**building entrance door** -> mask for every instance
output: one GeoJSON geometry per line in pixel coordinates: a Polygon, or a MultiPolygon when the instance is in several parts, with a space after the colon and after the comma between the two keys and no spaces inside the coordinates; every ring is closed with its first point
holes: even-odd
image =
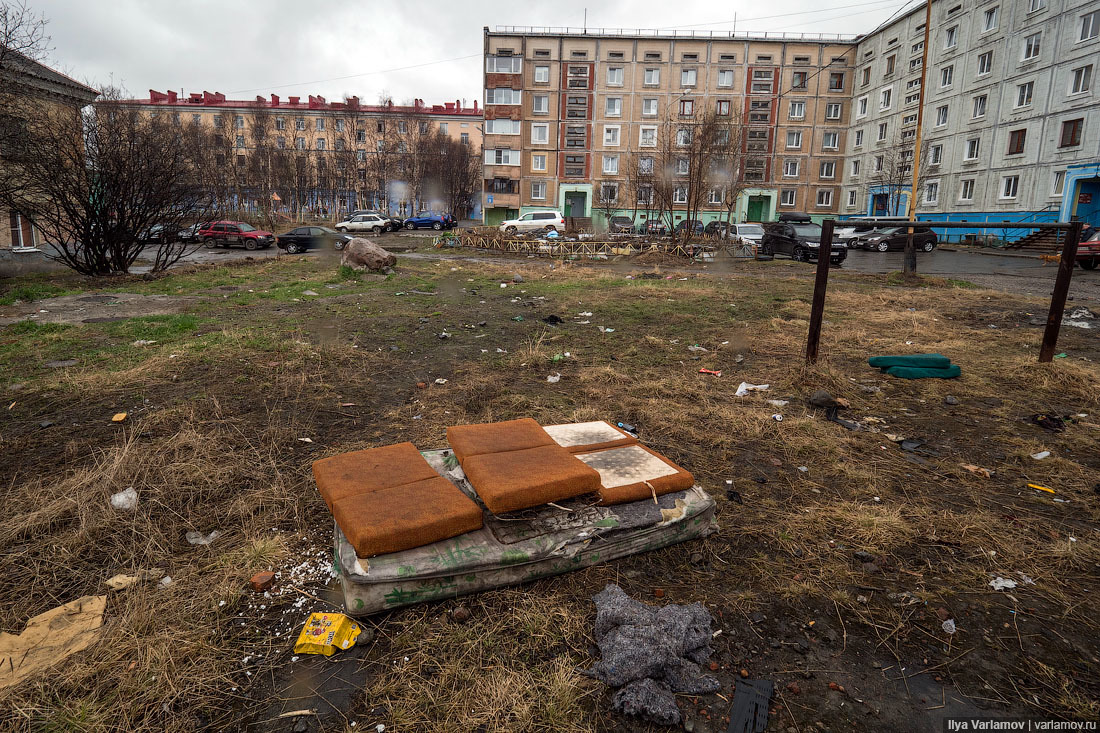
{"type": "Polygon", "coordinates": [[[583,192],[565,192],[565,206],[564,217],[584,217],[586,208],[586,194],[583,192]]]}
{"type": "Polygon", "coordinates": [[[889,194],[881,193],[883,194],[874,194],[872,198],[872,216],[889,216],[889,194]]]}
{"type": "Polygon", "coordinates": [[[1100,226],[1100,178],[1080,180],[1077,189],[1077,196],[1075,218],[1093,226],[1100,226]]]}
{"type": "Polygon", "coordinates": [[[764,221],[768,213],[768,201],[767,197],[759,196],[749,196],[746,214],[746,220],[749,222],[760,222],[764,221]]]}

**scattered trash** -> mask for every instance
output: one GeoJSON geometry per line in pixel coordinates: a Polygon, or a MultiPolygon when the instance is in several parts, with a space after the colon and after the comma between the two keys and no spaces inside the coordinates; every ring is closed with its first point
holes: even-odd
{"type": "Polygon", "coordinates": [[[424,389],[428,386],[426,382],[417,382],[417,384],[416,385],[418,389],[424,389]]]}
{"type": "Polygon", "coordinates": [[[708,352],[707,348],[696,345],[688,345],[688,350],[692,352],[708,352]]]}
{"type": "Polygon", "coordinates": [[[733,701],[730,712],[730,723],[727,730],[748,733],[761,733],[767,728],[770,702],[774,693],[774,683],[766,680],[744,680],[737,683],[733,701]]]}
{"type": "Polygon", "coordinates": [[[136,347],[142,347],[152,345],[158,343],[157,341],[153,340],[137,340],[133,342],[132,341],[132,345],[136,347]]]}
{"type": "Polygon", "coordinates": [[[500,288],[507,288],[507,283],[500,283],[500,288]]]}
{"type": "Polygon", "coordinates": [[[1042,413],[1037,413],[1027,417],[1025,421],[1038,426],[1049,432],[1063,432],[1066,427],[1067,418],[1059,416],[1042,413]]]}
{"type": "Polygon", "coordinates": [[[444,378],[437,378],[434,380],[434,384],[438,385],[442,385],[447,384],[448,380],[444,378]]]}
{"type": "Polygon", "coordinates": [[[313,439],[306,437],[299,437],[298,440],[305,443],[313,443],[313,439]]]}
{"type": "Polygon", "coordinates": [[[554,373],[556,374],[547,376],[546,381],[549,383],[556,383],[560,381],[561,377],[561,373],[554,373]]]}
{"type": "Polygon", "coordinates": [[[164,576],[158,583],[158,587],[162,589],[166,589],[173,583],[173,579],[169,576],[164,576]]]}
{"type": "Polygon", "coordinates": [[[1094,325],[1092,322],[1098,317],[1087,308],[1083,307],[1078,307],[1071,313],[1063,317],[1062,325],[1086,329],[1091,329],[1094,325]]]}
{"type": "Polygon", "coordinates": [[[128,413],[124,412],[120,412],[112,415],[112,422],[119,423],[123,422],[127,419],[128,413]]]}
{"type": "Polygon", "coordinates": [[[66,359],[64,360],[54,360],[45,362],[45,366],[48,368],[63,368],[73,366],[78,363],[76,359],[66,359]]]}
{"type": "Polygon", "coordinates": [[[957,378],[961,373],[961,368],[957,365],[952,364],[948,357],[935,353],[871,357],[867,360],[870,366],[879,368],[881,372],[898,378],[912,379],[933,378],[957,378]]]}
{"type": "Polygon", "coordinates": [[[110,496],[110,503],[112,507],[119,510],[132,511],[136,509],[138,504],[138,495],[136,491],[132,486],[110,496]]]}
{"type": "Polygon", "coordinates": [[[513,275],[512,282],[517,283],[523,283],[524,279],[519,273],[513,275]]]}
{"type": "Polygon", "coordinates": [[[520,322],[524,321],[524,317],[521,315],[516,315],[518,316],[514,316],[511,320],[516,322],[520,322]]]}
{"type": "Polygon", "coordinates": [[[441,340],[445,340],[450,338],[451,334],[445,331],[438,334],[438,338],[441,340]]]}
{"type": "Polygon", "coordinates": [[[205,535],[200,532],[192,530],[187,532],[185,536],[188,543],[192,545],[203,546],[212,544],[223,533],[219,530],[213,530],[209,533],[205,535]]]}
{"type": "Polygon", "coordinates": [[[743,362],[745,357],[741,354],[737,354],[735,358],[735,363],[739,364],[743,362]]]}
{"type": "Polygon", "coordinates": [[[1009,589],[1013,589],[1017,587],[1016,581],[998,576],[994,579],[990,581],[989,586],[997,591],[1009,589]]]}
{"type": "Polygon", "coordinates": [[[773,420],[777,422],[781,422],[783,419],[783,415],[781,414],[776,413],[771,416],[773,420]]]}
{"type": "Polygon", "coordinates": [[[680,722],[681,714],[676,704],[675,693],[706,694],[718,691],[722,686],[716,678],[703,673],[700,666],[707,662],[712,652],[710,647],[712,616],[698,601],[690,606],[670,605],[657,609],[630,598],[618,585],[608,585],[593,598],[597,608],[594,636],[602,659],[583,673],[618,689],[612,699],[612,709],[663,725],[674,725],[680,722]]]}
{"type": "Polygon", "coordinates": [[[1030,458],[1037,460],[1043,460],[1051,455],[1050,451],[1045,450],[1034,454],[1031,454],[1030,458]]]}
{"type": "Polygon", "coordinates": [[[336,651],[348,649],[355,644],[356,639],[361,632],[360,626],[347,616],[339,613],[313,613],[307,620],[294,646],[294,654],[320,654],[331,657],[336,651]]]}
{"type": "Polygon", "coordinates": [[[851,404],[845,399],[841,398],[835,398],[828,392],[824,390],[818,390],[811,395],[806,402],[812,407],[822,409],[847,409],[851,404]]]}
{"type": "Polygon", "coordinates": [[[951,395],[947,395],[944,399],[945,404],[954,406],[960,404],[959,400],[955,397],[951,395]]]}
{"type": "Polygon", "coordinates": [[[275,573],[270,571],[262,571],[252,576],[250,580],[250,587],[255,592],[263,592],[268,590],[274,585],[275,573]]]}
{"type": "Polygon", "coordinates": [[[789,404],[789,401],[785,400],[767,400],[766,403],[771,406],[780,408],[785,406],[789,404]]]}
{"type": "Polygon", "coordinates": [[[591,312],[581,312],[577,314],[580,317],[590,317],[594,314],[591,312]]]}
{"type": "Polygon", "coordinates": [[[956,627],[955,623],[953,619],[948,619],[942,622],[941,626],[944,631],[949,634],[954,634],[956,631],[956,627]]]}
{"type": "Polygon", "coordinates": [[[1040,491],[1051,494],[1055,494],[1056,493],[1053,489],[1032,483],[1028,483],[1026,487],[1040,491]]]}
{"type": "Polygon", "coordinates": [[[319,293],[316,292],[312,290],[304,290],[303,292],[302,290],[302,295],[307,296],[319,296],[319,293]]]}
{"type": "Polygon", "coordinates": [[[606,328],[603,326],[598,326],[598,330],[599,329],[601,333],[610,333],[614,332],[614,328],[606,328]]]}
{"type": "Polygon", "coordinates": [[[115,591],[124,589],[137,583],[146,581],[162,575],[163,571],[159,568],[155,569],[138,571],[137,575],[118,574],[105,581],[107,588],[115,591]]]}
{"type": "Polygon", "coordinates": [[[1063,352],[1060,353],[1053,356],[1055,357],[1052,358],[1058,359],[1062,359],[1067,358],[1067,353],[1063,352]]]}
{"type": "Polygon", "coordinates": [[[971,464],[961,464],[962,468],[974,474],[983,476],[990,479],[994,471],[971,464]]]}
{"type": "Polygon", "coordinates": [[[722,375],[721,369],[716,371],[704,368],[699,369],[699,373],[705,374],[709,374],[717,377],[721,377],[722,375]]]}
{"type": "Polygon", "coordinates": [[[621,429],[636,436],[638,435],[638,429],[633,425],[622,422],[617,422],[616,425],[621,429]]]}
{"type": "Polygon", "coordinates": [[[807,466],[799,466],[797,470],[804,473],[807,473],[809,469],[808,468],[807,466]]]}
{"type": "Polygon", "coordinates": [[[107,599],[105,595],[93,596],[84,596],[66,604],[56,607],[28,620],[21,634],[0,633],[0,658],[4,663],[4,669],[0,674],[0,689],[14,685],[51,667],[97,641],[102,624],[107,599]]]}
{"type": "Polygon", "coordinates": [[[769,389],[771,385],[767,384],[757,385],[746,382],[742,382],[735,393],[735,396],[742,397],[746,396],[751,391],[765,391],[769,389]]]}

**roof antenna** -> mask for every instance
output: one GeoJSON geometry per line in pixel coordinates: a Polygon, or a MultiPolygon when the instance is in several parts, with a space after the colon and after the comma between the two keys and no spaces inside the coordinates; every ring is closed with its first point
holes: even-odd
{"type": "Polygon", "coordinates": [[[584,33],[588,32],[587,31],[587,9],[585,6],[584,11],[584,33]]]}

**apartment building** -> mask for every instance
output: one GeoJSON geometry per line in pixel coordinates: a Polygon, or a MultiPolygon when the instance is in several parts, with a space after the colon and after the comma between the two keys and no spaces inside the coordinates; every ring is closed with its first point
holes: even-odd
{"type": "MultiPolygon", "coordinates": [[[[476,100],[469,108],[460,101],[429,105],[416,98],[411,105],[366,105],[355,96],[332,102],[321,96],[258,96],[250,100],[233,100],[218,92],[184,93],[150,90],[148,99],[128,99],[121,103],[152,115],[166,115],[178,125],[198,124],[213,131],[218,146],[214,164],[239,169],[241,188],[272,189],[281,200],[289,197],[278,195],[279,182],[266,181],[263,187],[247,164],[250,157],[262,151],[268,155],[287,155],[312,162],[312,172],[303,202],[311,207],[341,211],[358,207],[386,207],[394,214],[409,215],[421,207],[441,205],[429,190],[415,195],[407,179],[412,167],[409,158],[419,142],[438,132],[469,145],[473,154],[479,154],[482,140],[482,113],[476,100]]],[[[240,208],[247,208],[257,196],[245,196],[240,208]]],[[[475,204],[472,211],[457,212],[459,216],[480,215],[475,204]]]]}
{"type": "MultiPolygon", "coordinates": [[[[745,155],[738,178],[734,220],[769,221],[783,211],[806,211],[819,218],[838,214],[853,81],[855,38],[842,36],[681,32],[663,34],[626,30],[510,27],[484,31],[485,74],[484,207],[486,222],[491,224],[535,210],[558,209],[570,217],[591,217],[597,204],[611,195],[619,208],[611,214],[644,218],[628,190],[629,162],[637,161],[634,170],[654,165],[651,153],[663,135],[679,131],[707,112],[744,124],[745,155]]],[[[704,221],[726,218],[725,192],[719,184],[710,193],[699,217],[704,221]]]]}
{"type": "MultiPolygon", "coordinates": [[[[915,206],[920,217],[974,222],[1012,220],[1049,221],[1078,219],[1100,224],[1100,114],[1095,75],[1100,68],[1100,0],[932,0],[924,96],[922,162],[915,206]]],[[[922,5],[860,40],[856,48],[856,71],[840,212],[844,215],[904,215],[907,211],[919,99],[926,7],[922,5]]]]}

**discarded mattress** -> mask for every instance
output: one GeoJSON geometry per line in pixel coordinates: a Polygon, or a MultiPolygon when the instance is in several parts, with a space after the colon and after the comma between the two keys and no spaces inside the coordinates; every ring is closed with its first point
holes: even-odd
{"type": "Polygon", "coordinates": [[[919,354],[869,357],[868,362],[870,366],[879,368],[881,372],[898,378],[910,379],[937,378],[949,379],[959,377],[962,369],[957,365],[952,364],[950,358],[937,353],[919,354]]]}
{"type": "Polygon", "coordinates": [[[690,488],[694,483],[693,475],[659,454],[642,445],[636,444],[586,453],[577,453],[576,457],[599,473],[601,485],[599,491],[601,505],[611,505],[642,500],[690,488]]]}
{"type": "MultiPolygon", "coordinates": [[[[417,547],[370,556],[361,555],[338,521],[334,527],[336,560],[348,613],[359,615],[535,580],[708,535],[716,529],[714,501],[697,485],[685,489],[658,494],[656,503],[648,489],[643,500],[607,506],[595,505],[596,498],[588,495],[562,501],[559,506],[541,505],[502,518],[483,511],[478,528],[417,547]]],[[[422,456],[433,470],[472,503],[478,495],[455,454],[447,449],[423,452],[422,456]]],[[[435,501],[425,504],[436,514],[435,501]]],[[[598,469],[590,468],[598,478],[598,469]]]]}

